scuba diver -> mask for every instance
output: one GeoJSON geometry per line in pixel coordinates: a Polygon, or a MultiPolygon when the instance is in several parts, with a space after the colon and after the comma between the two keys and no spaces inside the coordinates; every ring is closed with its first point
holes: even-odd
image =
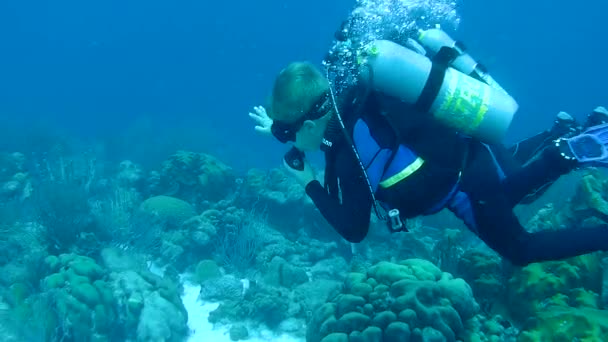
{"type": "Polygon", "coordinates": [[[561,176],[579,167],[608,165],[608,113],[601,106],[594,110],[580,127],[570,115],[560,113],[551,129],[516,144],[508,150],[501,142],[518,105],[461,46],[440,29],[421,32],[418,45],[410,41],[408,46],[387,40],[372,40],[356,53],[344,54],[335,62],[336,46],[324,61],[325,73],[310,62],[293,62],[281,71],[275,80],[268,110],[258,105],[250,115],[256,123],[256,131],[273,136],[282,143],[294,143],[283,159],[285,167],[305,188],[307,194],[331,226],[347,241],[355,243],[362,241],[368,233],[372,209],[380,219],[386,221],[391,232],[406,231],[404,219],[433,214],[445,208],[453,212],[473,232],[491,248],[515,265],[523,266],[535,262],[561,259],[608,249],[608,227],[527,232],[513,212],[514,206],[526,200],[532,201],[550,184],[561,176]],[[315,172],[303,153],[320,150],[325,154],[324,185],[315,179],[315,172]],[[345,65],[351,68],[345,72],[331,72],[345,65]],[[426,49],[434,52],[432,58],[426,55],[426,49]]]}

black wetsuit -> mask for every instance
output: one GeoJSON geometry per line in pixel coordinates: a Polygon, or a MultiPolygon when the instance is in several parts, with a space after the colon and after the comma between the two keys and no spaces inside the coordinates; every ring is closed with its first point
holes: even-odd
{"type": "MultiPolygon", "coordinates": [[[[475,140],[465,139],[447,129],[429,122],[418,122],[417,128],[409,131],[405,128],[399,132],[409,132],[398,137],[384,117],[379,114],[378,104],[372,96],[360,115],[345,122],[351,135],[355,119],[365,120],[370,128],[370,134],[383,145],[391,149],[396,144],[405,143],[426,159],[425,164],[411,176],[387,189],[379,189],[376,193],[377,199],[399,210],[405,218],[433,213],[431,208],[447,196],[458,181],[458,195],[452,196],[459,205],[457,215],[463,219],[469,228],[489,246],[514,264],[525,265],[533,262],[562,259],[601,250],[608,250],[608,227],[543,231],[531,233],[526,231],[513,212],[513,207],[532,191],[572,170],[576,165],[562,158],[552,144],[540,149],[535,158],[523,165],[514,157],[513,152],[501,146],[489,146],[475,140]]],[[[372,198],[362,171],[348,141],[336,134],[327,138],[333,140],[330,148],[326,150],[326,162],[325,187],[315,180],[306,186],[306,192],[326,219],[340,235],[350,242],[360,242],[368,233],[372,203],[372,198]]]]}

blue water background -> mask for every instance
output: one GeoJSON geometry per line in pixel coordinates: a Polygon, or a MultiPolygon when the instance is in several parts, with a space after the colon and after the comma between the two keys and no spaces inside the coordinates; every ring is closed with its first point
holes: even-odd
{"type": "MultiPolygon", "coordinates": [[[[321,61],[330,45],[333,33],[355,2],[345,0],[267,1],[167,1],[153,0],[59,1],[5,0],[0,6],[0,150],[27,152],[46,149],[58,139],[82,140],[93,144],[97,152],[111,159],[129,158],[153,169],[171,153],[180,148],[212,153],[237,169],[278,166],[285,147],[256,135],[246,114],[252,106],[265,103],[275,74],[291,60],[321,61]]],[[[608,73],[606,65],[608,29],[604,21],[608,3],[600,0],[583,1],[515,0],[503,1],[467,0],[458,5],[462,20],[454,37],[464,41],[473,55],[484,62],[498,81],[518,100],[520,107],[507,141],[513,141],[547,127],[558,110],[565,110],[581,119],[594,106],[608,103],[606,84],[608,73]]]]}

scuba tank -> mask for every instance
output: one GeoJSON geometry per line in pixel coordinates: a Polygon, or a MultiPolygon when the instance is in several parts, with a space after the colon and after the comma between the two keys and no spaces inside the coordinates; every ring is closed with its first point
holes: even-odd
{"type": "MultiPolygon", "coordinates": [[[[476,138],[487,143],[498,143],[502,141],[518,108],[516,101],[501,88],[492,86],[449,65],[461,57],[458,66],[464,70],[478,70],[477,63],[470,64],[472,59],[466,55],[458,55],[454,49],[440,49],[432,60],[408,48],[387,40],[376,40],[367,45],[359,56],[359,64],[369,70],[360,72],[362,81],[371,89],[385,94],[413,107],[418,112],[431,114],[435,119],[459,132],[476,138]]],[[[428,45],[432,40],[430,35],[425,38],[428,45]]],[[[411,109],[399,112],[411,113],[411,109]]]]}
{"type": "Polygon", "coordinates": [[[436,29],[422,30],[421,29],[417,40],[426,48],[430,50],[433,54],[437,54],[442,48],[446,47],[454,50],[457,54],[457,55],[450,64],[454,68],[491,86],[504,92],[504,89],[488,74],[488,70],[480,63],[471,57],[466,51],[466,47],[460,42],[453,39],[441,29],[435,28],[436,29]]]}

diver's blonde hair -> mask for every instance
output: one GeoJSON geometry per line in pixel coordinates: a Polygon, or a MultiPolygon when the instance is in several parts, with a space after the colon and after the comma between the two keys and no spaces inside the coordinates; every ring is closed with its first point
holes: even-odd
{"type": "Polygon", "coordinates": [[[292,62],[280,72],[275,81],[271,98],[269,116],[274,120],[290,123],[294,122],[311,109],[320,96],[329,89],[329,83],[319,69],[310,62],[292,62]]]}

